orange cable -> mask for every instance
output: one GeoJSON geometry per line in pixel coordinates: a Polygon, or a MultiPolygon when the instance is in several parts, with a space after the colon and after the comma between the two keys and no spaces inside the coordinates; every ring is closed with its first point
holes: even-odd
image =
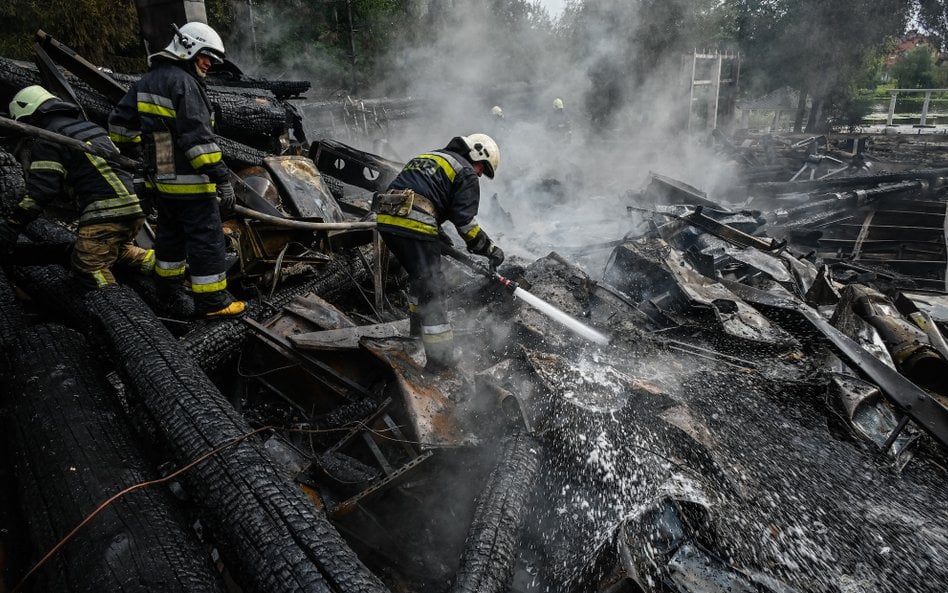
{"type": "Polygon", "coordinates": [[[120,498],[134,491],[171,480],[212,456],[260,432],[274,428],[271,426],[265,426],[239,436],[203,455],[172,473],[162,478],[139,483],[126,488],[111,497],[100,505],[65,536],[30,569],[15,587],[9,593],[18,593],[31,576],[74,537],[78,531],[91,521],[94,517],[108,506],[120,498]]]}

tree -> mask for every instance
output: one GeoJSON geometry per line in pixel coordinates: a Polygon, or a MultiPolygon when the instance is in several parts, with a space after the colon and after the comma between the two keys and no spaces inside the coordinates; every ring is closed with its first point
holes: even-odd
{"type": "Polygon", "coordinates": [[[138,34],[138,21],[133,2],[116,2],[112,0],[49,0],[43,3],[32,0],[11,0],[0,5],[0,18],[4,23],[4,31],[0,39],[0,54],[12,58],[33,59],[32,45],[36,31],[42,29],[95,64],[109,67],[121,71],[137,71],[143,67],[144,47],[138,34]]]}
{"type": "Polygon", "coordinates": [[[939,40],[939,47],[935,48],[937,50],[943,49],[948,41],[948,4],[943,0],[917,0],[917,18],[923,29],[930,35],[939,40]]]}
{"type": "MultiPolygon", "coordinates": [[[[879,51],[889,37],[901,35],[915,3],[910,0],[836,0],[832,3],[821,0],[737,0],[732,3],[738,17],[738,40],[748,60],[755,64],[754,76],[758,84],[771,89],[789,85],[799,90],[801,95],[801,106],[808,96],[812,96],[812,106],[806,128],[808,132],[824,131],[834,110],[849,103],[854,89],[853,81],[858,78],[868,60],[879,51]]],[[[803,124],[798,117],[797,129],[803,124]]]]}
{"type": "Polygon", "coordinates": [[[578,64],[588,72],[589,86],[585,101],[593,127],[602,130],[613,126],[623,107],[639,94],[639,90],[653,84],[659,87],[658,92],[668,92],[668,79],[680,70],[682,54],[690,52],[696,48],[719,47],[731,37],[731,29],[726,18],[726,5],[716,0],[629,0],[622,2],[604,2],[593,0],[575,0],[568,3],[557,30],[566,52],[567,63],[578,64]]]}
{"type": "Polygon", "coordinates": [[[932,50],[929,46],[922,44],[903,54],[895,62],[890,73],[892,77],[898,81],[898,86],[902,88],[932,88],[936,86],[939,75],[937,68],[932,58],[932,50]]]}

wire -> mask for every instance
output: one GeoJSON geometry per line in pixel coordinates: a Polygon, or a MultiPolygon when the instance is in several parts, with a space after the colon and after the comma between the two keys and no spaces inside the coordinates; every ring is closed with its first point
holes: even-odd
{"type": "Polygon", "coordinates": [[[128,494],[141,489],[169,481],[179,476],[198,464],[226,449],[260,432],[273,429],[273,426],[264,426],[230,440],[175,471],[167,476],[157,479],[139,483],[126,488],[111,497],[101,504],[65,536],[37,562],[15,586],[11,589],[10,593],[18,593],[32,575],[57,553],[86,525],[97,515],[111,504],[128,494]]]}

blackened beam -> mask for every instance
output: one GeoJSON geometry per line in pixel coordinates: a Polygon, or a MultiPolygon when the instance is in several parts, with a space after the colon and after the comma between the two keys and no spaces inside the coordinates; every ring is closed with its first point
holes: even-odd
{"type": "Polygon", "coordinates": [[[89,120],[88,115],[78,99],[75,92],[72,87],[57,67],[53,60],[39,42],[34,44],[35,61],[38,70],[45,87],[58,97],[67,99],[77,106],[83,119],[89,120]]]}
{"type": "Polygon", "coordinates": [[[8,118],[0,117],[0,127],[22,134],[39,138],[68,147],[74,150],[95,155],[117,164],[122,167],[134,169],[138,166],[139,162],[95,144],[87,144],[77,139],[59,134],[34,126],[8,118]]]}
{"type": "Polygon", "coordinates": [[[766,182],[749,184],[746,189],[755,194],[759,194],[806,193],[819,190],[845,190],[850,188],[872,186],[887,183],[893,183],[917,180],[927,180],[931,181],[948,176],[948,168],[939,168],[880,175],[820,180],[789,182],[766,182]]]}
{"type": "MultiPolygon", "coordinates": [[[[360,395],[374,399],[375,395],[363,386],[342,375],[326,363],[299,351],[285,338],[275,334],[253,319],[246,318],[242,320],[250,327],[252,331],[266,342],[276,347],[281,352],[311,368],[325,374],[360,395]]],[[[329,388],[334,387],[323,380],[324,385],[329,388]]],[[[310,373],[315,378],[320,379],[317,373],[310,373]]]]}
{"type": "Polygon", "coordinates": [[[795,312],[801,315],[817,330],[859,371],[875,383],[892,403],[904,414],[911,417],[913,421],[944,446],[948,448],[948,409],[941,405],[926,392],[895,370],[873,356],[858,344],[828,322],[816,311],[802,302],[787,299],[737,282],[719,279],[725,286],[748,303],[766,308],[795,312]]]}
{"type": "Polygon", "coordinates": [[[695,227],[718,237],[734,245],[741,247],[753,247],[765,251],[774,251],[784,245],[772,239],[764,239],[744,232],[706,216],[702,212],[702,207],[698,205],[692,213],[680,218],[695,227]]]}
{"type": "Polygon", "coordinates": [[[52,59],[63,66],[81,80],[100,93],[113,103],[117,103],[124,95],[126,90],[123,86],[100,70],[93,64],[67,46],[54,39],[42,30],[38,30],[36,34],[37,43],[41,46],[52,59]]]}

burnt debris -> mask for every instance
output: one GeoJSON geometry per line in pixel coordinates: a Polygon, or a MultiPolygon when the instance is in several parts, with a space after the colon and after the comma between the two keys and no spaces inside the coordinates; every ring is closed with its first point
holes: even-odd
{"type": "MultiPolygon", "coordinates": [[[[64,268],[74,230],[47,218],[32,223],[0,274],[4,432],[0,452],[0,576],[10,588],[24,579],[25,590],[111,589],[108,579],[129,577],[146,589],[156,573],[190,591],[388,591],[646,592],[907,590],[937,593],[948,579],[944,494],[948,440],[948,275],[946,169],[935,159],[894,165],[882,139],[730,137],[716,130],[706,149],[735,174],[727,185],[699,189],[670,174],[651,174],[640,190],[622,191],[596,215],[625,227],[621,236],[565,246],[523,236],[528,248],[496,270],[483,270],[459,254],[441,259],[453,291],[447,296],[462,358],[456,369],[425,371],[424,348],[410,335],[406,278],[372,230],[371,195],[386,188],[401,164],[328,137],[307,141],[300,113],[289,101],[306,87],[245,79],[235,70],[227,84],[210,83],[225,157],[238,182],[239,214],[226,220],[230,286],[251,304],[244,319],[194,320],[186,304],[161,300],[150,278],[122,276],[123,286],[87,291],[64,268]],[[119,499],[29,576],[27,571],[102,502],[122,489],[181,468],[180,477],[119,499]],[[568,329],[567,318],[604,339],[589,340],[568,329]],[[600,266],[581,265],[592,252],[608,254],[600,266]],[[534,297],[512,299],[511,287],[534,297]]],[[[94,72],[45,36],[45,67],[0,59],[0,87],[8,96],[52,67],[92,120],[101,123],[130,77],[94,72]]],[[[5,210],[23,197],[23,177],[9,137],[0,152],[0,195],[5,210]]],[[[496,195],[490,202],[513,242],[517,218],[496,195]]],[[[154,230],[146,226],[138,241],[148,246],[154,230]]]]}

